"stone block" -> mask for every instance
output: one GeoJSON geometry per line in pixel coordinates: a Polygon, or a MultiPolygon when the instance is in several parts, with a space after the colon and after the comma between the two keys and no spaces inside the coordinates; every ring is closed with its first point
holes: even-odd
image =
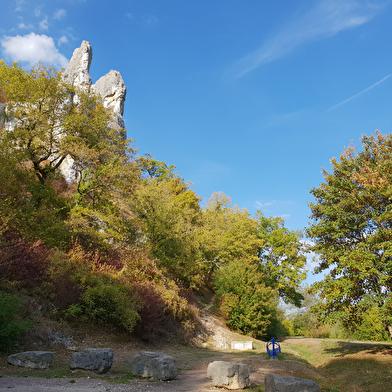
{"type": "Polygon", "coordinates": [[[74,353],[71,357],[69,365],[70,369],[76,369],[91,370],[96,372],[100,374],[108,372],[111,368],[113,364],[113,360],[114,354],[112,349],[108,348],[103,349],[95,348],[88,348],[83,351],[84,352],[74,353]]]}
{"type": "Polygon", "coordinates": [[[319,392],[320,390],[319,386],[315,382],[311,380],[305,379],[289,376],[284,376],[270,373],[265,376],[265,392],[319,392]]]}
{"type": "Polygon", "coordinates": [[[249,378],[251,370],[249,366],[245,364],[241,363],[236,363],[221,361],[214,361],[208,365],[207,375],[212,381],[212,382],[215,387],[223,387],[230,390],[237,389],[243,389],[250,385],[250,381],[249,378]]]}
{"type": "Polygon", "coordinates": [[[49,367],[52,362],[54,358],[54,352],[44,351],[26,351],[28,352],[23,352],[15,354],[8,356],[7,361],[8,363],[17,366],[40,369],[45,369],[49,367]]]}
{"type": "Polygon", "coordinates": [[[137,376],[146,377],[150,377],[159,380],[165,381],[172,380],[178,375],[179,371],[176,365],[173,357],[163,353],[143,351],[134,357],[132,361],[132,373],[137,376]]]}

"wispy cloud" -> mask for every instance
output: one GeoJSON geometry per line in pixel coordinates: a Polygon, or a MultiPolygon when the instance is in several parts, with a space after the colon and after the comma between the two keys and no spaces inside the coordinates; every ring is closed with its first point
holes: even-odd
{"type": "Polygon", "coordinates": [[[236,62],[228,71],[225,76],[233,78],[239,78],[261,66],[276,60],[287,55],[306,43],[331,37],[342,31],[360,26],[368,22],[377,14],[382,10],[383,6],[375,1],[337,0],[318,0],[315,7],[285,26],[275,35],[266,40],[260,48],[236,62]]]}
{"type": "Polygon", "coordinates": [[[391,73],[375,83],[356,94],[333,106],[326,110],[329,110],[327,111],[335,109],[347,103],[348,102],[357,98],[364,94],[370,90],[374,88],[392,76],[392,73],[391,73]]]}
{"type": "Polygon", "coordinates": [[[64,18],[65,16],[66,18],[67,13],[65,9],[60,9],[58,10],[57,10],[54,14],[53,18],[56,19],[60,20],[64,18]]]}
{"type": "Polygon", "coordinates": [[[254,205],[255,209],[256,208],[265,214],[271,216],[279,217],[285,220],[291,217],[291,215],[286,213],[283,213],[283,211],[291,208],[294,203],[290,201],[285,201],[273,200],[271,201],[266,201],[268,202],[260,201],[256,201],[254,205]],[[278,213],[276,212],[279,211],[278,213]]]}
{"type": "Polygon", "coordinates": [[[26,25],[24,23],[20,23],[18,26],[19,29],[32,29],[35,27],[32,24],[26,25]]]}
{"type": "Polygon", "coordinates": [[[58,41],[58,46],[62,45],[60,44],[68,43],[68,39],[64,34],[58,41]]]}
{"type": "Polygon", "coordinates": [[[41,30],[48,30],[48,26],[49,26],[47,17],[46,16],[44,20],[43,18],[43,20],[39,22],[39,26],[41,30]]]}

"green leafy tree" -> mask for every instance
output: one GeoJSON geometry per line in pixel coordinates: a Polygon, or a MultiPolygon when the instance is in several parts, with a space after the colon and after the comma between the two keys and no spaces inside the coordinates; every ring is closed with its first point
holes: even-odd
{"type": "Polygon", "coordinates": [[[207,206],[203,212],[203,224],[200,230],[199,241],[199,257],[200,261],[210,266],[211,271],[222,265],[236,259],[250,260],[254,262],[258,261],[257,252],[263,245],[263,241],[257,235],[257,220],[252,217],[246,209],[241,209],[236,206],[232,207],[230,198],[221,192],[212,193],[207,206]]]}
{"type": "Polygon", "coordinates": [[[1,130],[1,148],[8,150],[19,157],[20,162],[29,163],[32,167],[41,184],[45,184],[47,180],[55,174],[67,157],[71,157],[75,162],[88,162],[91,154],[87,153],[89,149],[100,149],[105,140],[107,146],[108,139],[112,139],[110,145],[114,147],[118,138],[111,138],[108,133],[111,116],[101,103],[99,98],[92,93],[78,89],[63,80],[61,73],[39,64],[29,71],[25,71],[16,63],[10,66],[0,59],[0,89],[5,97],[5,108],[3,114],[3,118],[8,125],[1,130]]]}
{"type": "Polygon", "coordinates": [[[200,266],[196,264],[197,243],[195,238],[196,234],[195,228],[197,227],[200,217],[199,199],[191,189],[177,176],[163,181],[158,178],[150,178],[143,182],[136,188],[134,196],[130,201],[132,210],[137,215],[142,235],[140,242],[150,247],[153,258],[159,259],[158,265],[163,268],[173,277],[178,279],[188,286],[195,284],[201,284],[201,271],[200,266]]]}
{"type": "Polygon", "coordinates": [[[306,261],[307,246],[301,240],[302,237],[301,232],[287,229],[284,225],[284,220],[279,217],[266,217],[258,210],[256,216],[258,220],[257,234],[259,239],[263,241],[263,245],[258,252],[258,256],[260,260],[259,267],[266,277],[266,284],[276,290],[281,298],[287,303],[291,303],[299,307],[304,297],[298,290],[299,286],[306,277],[306,272],[304,268],[306,261]]]}
{"type": "Polygon", "coordinates": [[[272,317],[276,310],[276,304],[273,300],[277,297],[273,290],[265,285],[265,276],[258,269],[257,265],[246,260],[238,259],[234,259],[217,271],[217,276],[215,281],[216,289],[216,293],[221,303],[221,309],[226,319],[226,324],[230,327],[243,333],[259,338],[264,337],[272,317]]]}
{"type": "Polygon", "coordinates": [[[315,244],[313,250],[318,254],[319,260],[318,272],[325,271],[325,278],[313,286],[313,290],[319,294],[323,301],[318,310],[321,318],[337,319],[342,321],[345,326],[353,328],[360,322],[364,314],[363,309],[367,309],[371,304],[376,305],[379,309],[383,323],[390,337],[392,336],[392,207],[391,201],[392,191],[392,136],[378,133],[374,135],[362,137],[362,148],[358,151],[352,146],[347,147],[340,156],[340,160],[333,158],[331,172],[323,170],[324,180],[318,187],[312,188],[311,193],[316,200],[310,204],[312,223],[307,230],[307,234],[315,244]]]}

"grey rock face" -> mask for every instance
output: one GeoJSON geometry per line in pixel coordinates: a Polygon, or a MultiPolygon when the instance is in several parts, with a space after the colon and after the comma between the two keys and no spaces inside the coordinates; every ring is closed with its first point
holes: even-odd
{"type": "Polygon", "coordinates": [[[174,361],[173,357],[163,353],[143,351],[134,357],[132,361],[132,373],[137,376],[146,377],[151,377],[159,380],[166,381],[174,379],[178,375],[179,371],[174,361]]]}
{"type": "Polygon", "coordinates": [[[222,361],[214,361],[208,365],[207,376],[211,379],[214,386],[217,387],[223,387],[227,389],[242,389],[250,385],[250,381],[249,378],[251,370],[249,366],[245,364],[241,363],[234,363],[222,361]]]}
{"type": "MultiPolygon", "coordinates": [[[[74,50],[73,55],[63,75],[65,81],[87,91],[92,91],[101,96],[104,107],[110,109],[113,113],[113,121],[110,125],[110,127],[124,129],[125,127],[123,117],[126,94],[126,86],[120,73],[113,70],[101,78],[93,85],[89,72],[92,59],[92,49],[91,44],[87,41],[83,41],[80,47],[74,50]]],[[[73,162],[72,158],[69,157],[62,163],[60,168],[63,175],[68,183],[74,182],[76,178],[76,173],[73,169],[73,162]]],[[[124,130],[122,133],[123,139],[127,138],[124,130]]]]}
{"type": "Polygon", "coordinates": [[[319,392],[320,390],[319,386],[315,382],[311,380],[298,378],[289,376],[283,376],[271,373],[265,376],[265,392],[319,392]]]}
{"type": "Polygon", "coordinates": [[[45,369],[49,367],[53,360],[54,356],[54,352],[44,351],[26,351],[28,352],[23,352],[11,355],[7,357],[7,362],[13,365],[24,367],[34,368],[41,369],[45,369]]]}
{"type": "Polygon", "coordinates": [[[108,108],[112,110],[115,116],[115,124],[113,124],[115,127],[124,128],[124,122],[122,117],[124,112],[124,105],[126,94],[126,87],[122,77],[120,73],[116,71],[111,70],[109,73],[99,79],[92,87],[95,93],[101,96],[103,100],[104,107],[108,108]]]}
{"type": "Polygon", "coordinates": [[[83,352],[79,353],[74,353],[71,357],[69,365],[70,369],[77,369],[92,370],[99,374],[108,372],[111,368],[113,364],[113,360],[114,354],[112,349],[87,348],[83,352]]]}
{"type": "Polygon", "coordinates": [[[84,86],[87,90],[91,87],[92,81],[89,72],[91,64],[92,58],[92,49],[90,43],[87,41],[83,41],[80,47],[74,50],[73,55],[63,75],[64,79],[66,82],[80,87],[84,86]]]}

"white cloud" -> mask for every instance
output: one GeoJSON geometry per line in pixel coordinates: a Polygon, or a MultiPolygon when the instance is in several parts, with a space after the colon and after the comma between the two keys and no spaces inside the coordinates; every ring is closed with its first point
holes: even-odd
{"type": "Polygon", "coordinates": [[[55,46],[53,38],[43,35],[38,35],[34,33],[23,36],[18,35],[13,37],[6,36],[2,41],[1,39],[2,53],[12,61],[22,62],[27,63],[32,66],[39,62],[56,67],[67,67],[68,61],[65,56],[61,54],[55,46]]]}
{"type": "Polygon", "coordinates": [[[389,74],[380,80],[370,86],[366,88],[360,92],[329,108],[328,110],[332,110],[343,105],[348,102],[354,99],[359,97],[380,84],[392,76],[392,74],[389,74]]]}
{"type": "Polygon", "coordinates": [[[383,7],[374,1],[338,0],[318,0],[317,5],[301,17],[288,24],[284,27],[274,36],[270,38],[258,49],[236,62],[224,76],[237,78],[243,76],[249,72],[263,65],[276,60],[292,52],[300,46],[306,43],[326,38],[332,37],[342,31],[360,26],[370,21],[383,7]]]}
{"type": "Polygon", "coordinates": [[[59,46],[64,43],[68,43],[68,39],[67,37],[63,35],[58,41],[58,46],[59,46]]]}
{"type": "Polygon", "coordinates": [[[37,9],[34,10],[34,16],[39,17],[41,14],[41,10],[37,8],[37,9]]]}
{"type": "Polygon", "coordinates": [[[43,18],[43,20],[39,22],[39,26],[41,30],[48,30],[48,20],[46,16],[44,20],[43,18]]]}
{"type": "Polygon", "coordinates": [[[55,19],[59,19],[59,20],[64,18],[65,16],[66,18],[67,13],[65,9],[61,9],[57,10],[54,14],[53,18],[55,19]]]}

